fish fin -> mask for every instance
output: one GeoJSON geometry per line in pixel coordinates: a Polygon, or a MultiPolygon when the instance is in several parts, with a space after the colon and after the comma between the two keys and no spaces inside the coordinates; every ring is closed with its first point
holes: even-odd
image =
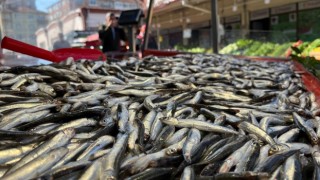
{"type": "Polygon", "coordinates": [[[146,150],[145,149],[142,145],[138,144],[135,144],[135,147],[136,145],[138,149],[145,154],[147,154],[146,150]]]}

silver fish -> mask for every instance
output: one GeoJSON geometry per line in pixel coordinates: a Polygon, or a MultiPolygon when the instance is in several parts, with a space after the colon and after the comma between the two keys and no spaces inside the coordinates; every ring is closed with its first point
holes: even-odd
{"type": "Polygon", "coordinates": [[[34,159],[28,163],[18,168],[13,172],[9,173],[8,172],[1,178],[6,180],[15,179],[31,179],[35,178],[41,174],[43,172],[51,168],[52,166],[66,155],[68,151],[68,149],[61,147],[60,148],[54,149],[46,154],[42,154],[42,155],[34,159]]]}
{"type": "Polygon", "coordinates": [[[69,143],[70,139],[74,136],[75,132],[74,129],[69,128],[62,131],[61,131],[51,139],[48,141],[42,144],[26,155],[12,167],[7,171],[5,175],[9,174],[15,171],[19,168],[23,166],[34,159],[35,158],[50,151],[51,150],[56,148],[61,147],[69,143]]]}

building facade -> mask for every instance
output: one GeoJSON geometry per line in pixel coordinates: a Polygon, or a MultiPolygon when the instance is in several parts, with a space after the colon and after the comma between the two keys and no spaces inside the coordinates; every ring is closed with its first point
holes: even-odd
{"type": "Polygon", "coordinates": [[[39,28],[47,24],[46,13],[36,10],[35,4],[35,0],[14,0],[10,1],[6,1],[2,10],[0,14],[0,22],[1,36],[7,36],[33,45],[37,45],[36,41],[36,37],[34,32],[39,28]]]}
{"type": "Polygon", "coordinates": [[[8,8],[12,10],[18,10],[20,8],[27,8],[31,9],[36,10],[36,5],[35,0],[6,0],[5,2],[6,8],[8,8]]]}

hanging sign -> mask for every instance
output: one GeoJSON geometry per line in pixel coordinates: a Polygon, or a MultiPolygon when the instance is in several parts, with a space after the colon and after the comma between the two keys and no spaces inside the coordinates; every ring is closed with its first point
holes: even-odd
{"type": "Polygon", "coordinates": [[[226,17],[224,22],[226,23],[230,23],[239,22],[241,21],[241,15],[235,15],[237,16],[232,16],[226,17]]]}
{"type": "Polygon", "coordinates": [[[299,10],[311,9],[315,8],[320,7],[320,3],[319,0],[311,0],[313,1],[308,1],[299,3],[299,10]]]}
{"type": "Polygon", "coordinates": [[[187,38],[185,39],[191,38],[192,33],[192,29],[184,29],[183,32],[183,38],[187,38]]]}
{"type": "Polygon", "coordinates": [[[288,4],[288,5],[277,7],[271,9],[271,13],[272,15],[276,14],[280,14],[285,13],[296,11],[296,4],[288,4]]]}
{"type": "Polygon", "coordinates": [[[263,10],[254,11],[250,13],[250,20],[257,20],[267,18],[269,17],[269,9],[261,9],[263,10]]]}

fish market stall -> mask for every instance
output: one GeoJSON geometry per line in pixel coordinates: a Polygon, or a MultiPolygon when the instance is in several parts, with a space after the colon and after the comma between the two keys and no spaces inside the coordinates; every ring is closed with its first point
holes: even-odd
{"type": "Polygon", "coordinates": [[[35,178],[52,179],[154,179],[158,178],[207,179],[253,178],[262,179],[303,179],[319,178],[318,172],[320,155],[318,146],[320,134],[319,102],[318,81],[297,63],[288,60],[262,59],[256,61],[245,58],[222,55],[184,54],[178,55],[171,51],[162,56],[154,56],[146,50],[145,57],[141,60],[134,58],[121,61],[91,61],[85,60],[75,61],[69,59],[58,64],[35,66],[0,67],[0,111],[1,115],[0,130],[1,137],[0,156],[1,167],[0,176],[4,179],[30,179],[35,178]]]}

